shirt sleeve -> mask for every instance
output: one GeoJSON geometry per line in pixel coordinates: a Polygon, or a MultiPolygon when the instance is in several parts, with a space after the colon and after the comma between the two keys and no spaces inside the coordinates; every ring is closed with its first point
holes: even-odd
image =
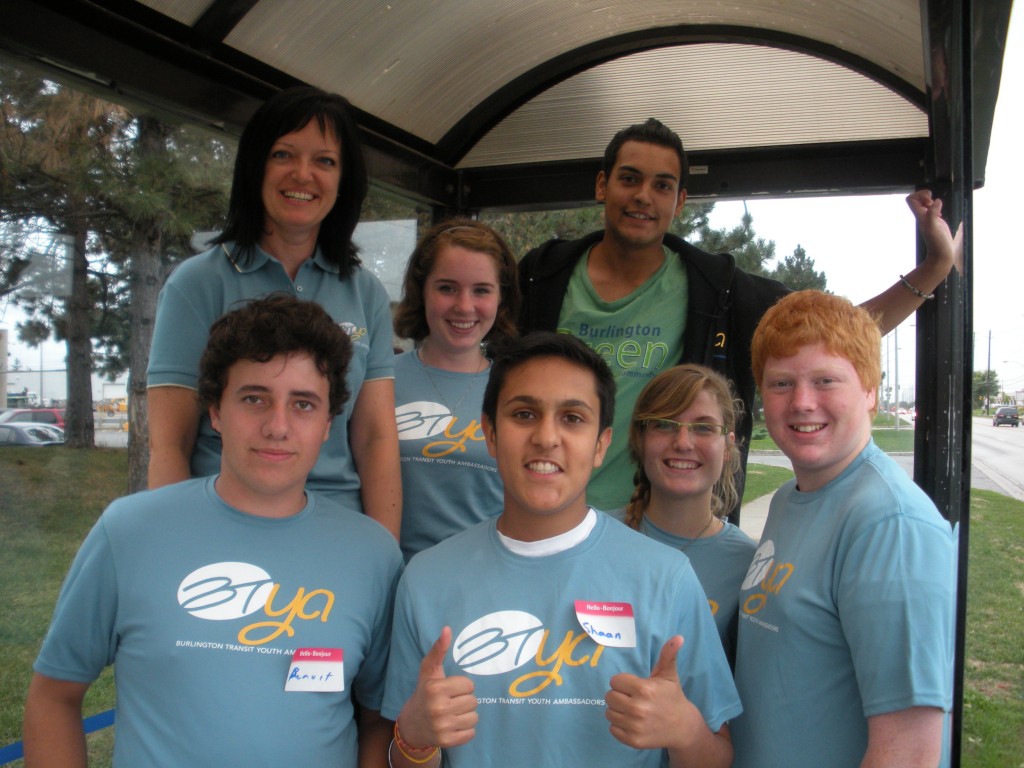
{"type": "Polygon", "coordinates": [[[841,565],[836,592],[840,619],[849,646],[866,717],[921,706],[933,706],[947,710],[951,707],[955,581],[952,532],[936,513],[936,522],[896,513],[873,525],[853,542],[841,565]]]}
{"type": "Polygon", "coordinates": [[[161,291],[158,300],[147,377],[147,387],[174,385],[196,389],[198,384],[199,365],[209,334],[209,328],[215,318],[206,317],[172,276],[161,291]]]}
{"type": "Polygon", "coordinates": [[[118,606],[116,567],[102,516],[86,538],[75,558],[63,584],[49,629],[33,668],[36,672],[55,679],[80,683],[92,683],[106,667],[113,663],[117,649],[116,621],[118,606]]]}

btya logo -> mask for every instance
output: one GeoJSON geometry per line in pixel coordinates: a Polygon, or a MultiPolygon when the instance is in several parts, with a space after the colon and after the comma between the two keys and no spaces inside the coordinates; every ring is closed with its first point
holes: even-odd
{"type": "Polygon", "coordinates": [[[794,571],[793,563],[782,563],[776,562],[773,542],[769,539],[762,543],[757,550],[741,587],[744,592],[757,586],[761,589],[751,594],[742,602],[742,613],[749,615],[757,614],[767,603],[770,595],[778,594],[794,571]]]}
{"type": "Polygon", "coordinates": [[[455,639],[452,649],[454,662],[466,673],[476,675],[494,675],[506,673],[524,667],[532,662],[537,668],[518,677],[509,685],[508,695],[519,698],[533,696],[551,684],[562,685],[562,666],[578,667],[586,663],[595,668],[604,648],[594,643],[585,632],[567,631],[558,648],[549,649],[550,632],[537,617],[523,611],[499,611],[487,615],[467,625],[455,639]]]}
{"type": "Polygon", "coordinates": [[[242,628],[238,635],[238,642],[245,645],[259,645],[269,642],[282,634],[292,637],[296,633],[293,624],[296,619],[307,620],[319,619],[326,624],[334,602],[334,593],[323,589],[315,589],[308,592],[302,587],[298,588],[294,597],[284,606],[274,607],[280,587],[265,570],[252,564],[237,562],[222,562],[200,567],[184,578],[180,584],[177,593],[178,602],[190,615],[201,619],[219,621],[240,619],[262,611],[269,618],[283,617],[283,619],[255,622],[242,628]]]}
{"type": "Polygon", "coordinates": [[[482,428],[478,420],[472,418],[466,426],[456,427],[458,420],[448,407],[432,401],[417,401],[396,407],[395,411],[399,440],[432,440],[422,447],[422,456],[430,458],[441,458],[454,453],[466,453],[468,442],[483,442],[484,438],[482,428]]]}

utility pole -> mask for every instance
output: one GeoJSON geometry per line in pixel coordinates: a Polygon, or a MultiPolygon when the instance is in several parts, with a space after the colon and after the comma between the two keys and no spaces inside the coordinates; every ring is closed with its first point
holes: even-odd
{"type": "Polygon", "coordinates": [[[896,404],[895,411],[895,431],[899,430],[901,420],[900,415],[899,374],[899,352],[900,350],[898,342],[898,325],[894,330],[895,364],[895,376],[894,383],[896,395],[895,400],[896,404]]]}
{"type": "Polygon", "coordinates": [[[985,375],[986,383],[986,403],[985,414],[989,415],[990,411],[991,391],[992,387],[991,362],[991,328],[988,334],[988,353],[987,366],[985,375]]]}

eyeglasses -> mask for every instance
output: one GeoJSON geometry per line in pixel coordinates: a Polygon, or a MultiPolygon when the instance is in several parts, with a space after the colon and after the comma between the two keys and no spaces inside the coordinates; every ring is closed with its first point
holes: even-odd
{"type": "Polygon", "coordinates": [[[725,435],[727,431],[726,425],[705,422],[691,423],[682,423],[668,419],[647,419],[636,422],[654,433],[668,435],[678,435],[681,429],[685,428],[692,438],[705,439],[725,435]]]}

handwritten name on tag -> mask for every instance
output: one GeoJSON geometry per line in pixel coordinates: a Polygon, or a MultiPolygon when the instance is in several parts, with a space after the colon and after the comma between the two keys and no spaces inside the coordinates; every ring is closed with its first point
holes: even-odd
{"type": "Polygon", "coordinates": [[[300,648],[294,652],[286,680],[285,691],[304,692],[339,692],[344,690],[343,650],[324,648],[300,648]]]}
{"type": "Polygon", "coordinates": [[[601,646],[631,648],[636,646],[636,636],[635,621],[632,607],[629,603],[578,600],[574,601],[577,618],[582,628],[601,646]]]}

